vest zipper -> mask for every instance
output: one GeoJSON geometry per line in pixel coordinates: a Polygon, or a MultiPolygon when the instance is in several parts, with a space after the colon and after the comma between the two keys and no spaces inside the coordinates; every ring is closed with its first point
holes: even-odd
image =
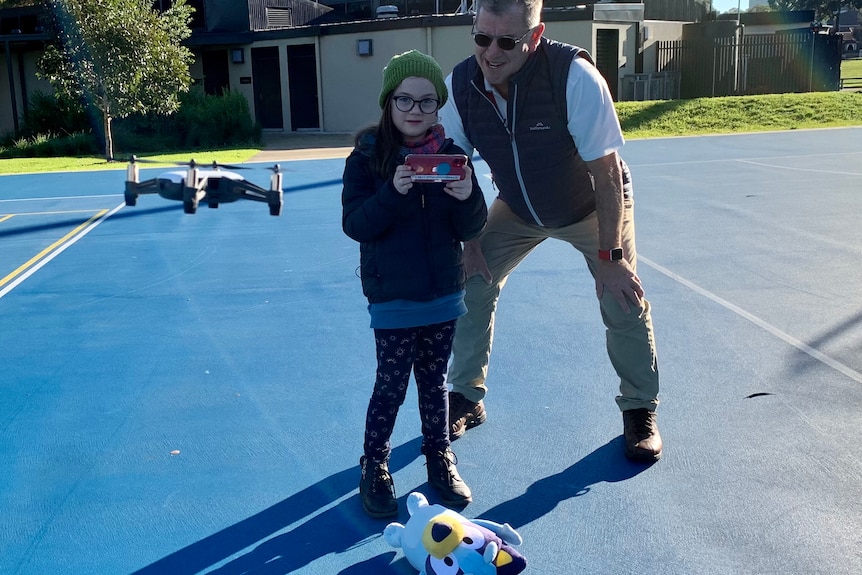
{"type": "Polygon", "coordinates": [[[474,81],[471,81],[471,85],[490,103],[504,127],[510,138],[510,143],[512,148],[514,163],[514,167],[524,202],[537,225],[544,227],[543,223],[532,205],[528,194],[526,188],[521,170],[518,149],[512,129],[516,122],[516,109],[518,84],[513,84],[513,96],[511,100],[512,113],[511,115],[512,119],[511,126],[501,114],[493,97],[476,85],[474,81]]]}
{"type": "MultiPolygon", "coordinates": [[[[522,174],[517,143],[513,131],[509,130],[514,162],[514,167],[525,204],[537,225],[545,227],[534,208],[530,200],[522,174]]],[[[516,125],[518,84],[512,84],[513,96],[511,100],[511,110],[512,126],[516,125]]]]}

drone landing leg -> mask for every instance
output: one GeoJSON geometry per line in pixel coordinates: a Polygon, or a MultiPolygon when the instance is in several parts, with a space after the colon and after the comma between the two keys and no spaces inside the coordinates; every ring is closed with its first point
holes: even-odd
{"type": "Polygon", "coordinates": [[[279,216],[281,213],[283,205],[283,190],[282,192],[283,174],[279,171],[279,167],[277,164],[271,178],[271,183],[270,190],[268,194],[268,203],[270,211],[270,215],[279,216]]]}
{"type": "Polygon", "coordinates": [[[137,186],[139,182],[139,167],[133,162],[129,164],[127,171],[127,179],[125,187],[124,199],[127,206],[135,206],[138,195],[137,190],[137,186]]]}

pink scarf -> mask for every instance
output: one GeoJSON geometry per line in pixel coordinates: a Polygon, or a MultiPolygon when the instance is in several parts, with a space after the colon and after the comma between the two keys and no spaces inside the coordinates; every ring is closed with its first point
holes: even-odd
{"type": "Polygon", "coordinates": [[[445,133],[442,125],[436,123],[429,131],[425,137],[421,141],[415,142],[406,142],[402,144],[401,151],[402,155],[415,154],[433,154],[438,153],[444,142],[445,138],[445,133]]]}

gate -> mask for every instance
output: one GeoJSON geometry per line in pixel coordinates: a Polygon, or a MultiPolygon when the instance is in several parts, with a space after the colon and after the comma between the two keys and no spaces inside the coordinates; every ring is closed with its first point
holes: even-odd
{"type": "Polygon", "coordinates": [[[680,98],[687,99],[701,97],[838,90],[840,74],[840,36],[796,32],[792,33],[743,36],[739,42],[733,36],[692,40],[662,41],[657,43],[657,68],[658,72],[673,71],[680,73],[680,98]]]}

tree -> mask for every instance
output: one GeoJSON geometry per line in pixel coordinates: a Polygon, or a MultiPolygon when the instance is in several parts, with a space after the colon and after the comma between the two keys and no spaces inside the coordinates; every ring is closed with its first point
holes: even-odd
{"type": "Polygon", "coordinates": [[[169,115],[179,108],[179,95],[188,90],[191,83],[189,67],[194,55],[180,43],[192,33],[189,26],[193,9],[182,0],[176,0],[171,8],[161,13],[154,11],[152,0],[47,0],[58,42],[47,47],[40,61],[40,76],[49,80],[58,95],[72,98],[96,109],[101,114],[105,140],[105,156],[108,161],[113,161],[112,120],[137,112],[169,115]]]}
{"type": "Polygon", "coordinates": [[[815,21],[824,21],[834,17],[837,11],[841,8],[854,8],[858,9],[862,8],[862,0],[769,0],[769,6],[777,10],[815,10],[815,21]]]}
{"type": "Polygon", "coordinates": [[[41,4],[41,0],[0,0],[0,9],[20,7],[29,6],[35,6],[41,4]]]}

